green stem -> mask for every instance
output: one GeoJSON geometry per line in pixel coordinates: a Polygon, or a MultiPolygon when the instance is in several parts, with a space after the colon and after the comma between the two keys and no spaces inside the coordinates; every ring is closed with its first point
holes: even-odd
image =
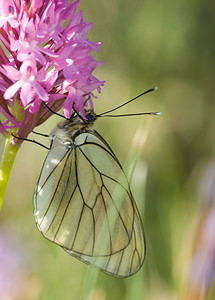
{"type": "Polygon", "coordinates": [[[85,300],[90,298],[90,295],[93,290],[94,288],[95,290],[96,285],[100,272],[96,269],[90,266],[88,266],[86,274],[84,281],[83,288],[81,292],[80,300],[85,300]]]}
{"type": "Polygon", "coordinates": [[[14,161],[16,154],[19,148],[18,146],[12,144],[11,142],[13,138],[12,136],[6,138],[5,143],[3,154],[1,158],[0,165],[0,210],[2,205],[2,204],[6,188],[9,178],[10,174],[14,161]]]}

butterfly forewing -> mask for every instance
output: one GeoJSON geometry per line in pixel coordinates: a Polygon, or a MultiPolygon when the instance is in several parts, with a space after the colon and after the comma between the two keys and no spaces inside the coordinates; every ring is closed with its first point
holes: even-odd
{"type": "Polygon", "coordinates": [[[87,127],[73,136],[69,143],[66,137],[72,135],[66,127],[58,136],[58,130],[55,131],[52,146],[44,163],[34,194],[34,213],[36,222],[39,229],[45,237],[61,246],[70,254],[87,263],[93,264],[106,272],[117,276],[126,277],[136,272],[142,265],[145,254],[144,234],[141,221],[126,178],[121,166],[113,152],[101,136],[90,128],[87,127]]]}

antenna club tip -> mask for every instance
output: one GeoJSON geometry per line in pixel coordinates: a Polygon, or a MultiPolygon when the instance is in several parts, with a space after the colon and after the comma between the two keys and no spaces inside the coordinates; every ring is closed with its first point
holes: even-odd
{"type": "Polygon", "coordinates": [[[157,112],[154,114],[158,115],[162,115],[162,112],[157,112]]]}
{"type": "Polygon", "coordinates": [[[154,90],[158,90],[159,89],[158,86],[156,86],[152,89],[154,90]]]}

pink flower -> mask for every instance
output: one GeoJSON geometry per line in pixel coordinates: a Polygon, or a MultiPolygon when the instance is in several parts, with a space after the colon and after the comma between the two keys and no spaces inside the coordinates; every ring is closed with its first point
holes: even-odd
{"type": "Polygon", "coordinates": [[[87,33],[93,24],[84,23],[82,12],[75,13],[79,4],[79,0],[72,3],[66,0],[48,0],[40,1],[10,0],[6,1],[0,0],[0,39],[4,47],[0,45],[0,99],[0,112],[6,118],[5,122],[0,123],[0,130],[3,134],[7,134],[8,129],[18,127],[18,135],[24,138],[37,126],[46,120],[51,114],[42,102],[45,102],[57,112],[64,105],[64,114],[69,119],[73,107],[85,117],[84,108],[88,105],[93,106],[92,97],[94,96],[93,92],[96,90],[100,93],[101,87],[104,83],[92,75],[93,71],[103,63],[95,61],[91,54],[93,51],[97,51],[101,43],[95,43],[87,39],[87,33]],[[19,117],[13,107],[18,102],[22,108],[19,113],[19,117]],[[66,27],[64,27],[65,21],[69,19],[66,27]]]}
{"type": "Polygon", "coordinates": [[[20,68],[20,71],[16,70],[14,67],[10,66],[4,66],[8,76],[11,80],[18,80],[12,85],[8,88],[4,94],[4,99],[8,99],[12,98],[19,89],[21,90],[20,93],[20,102],[23,107],[25,107],[30,103],[31,103],[36,95],[42,99],[42,100],[47,101],[48,99],[48,94],[45,90],[39,83],[36,78],[39,77],[39,73],[42,73],[41,69],[38,73],[37,71],[36,65],[35,61],[29,60],[23,62],[20,68]]]}
{"type": "Polygon", "coordinates": [[[7,22],[13,27],[15,28],[19,26],[19,22],[15,19],[17,18],[16,9],[14,2],[15,1],[10,0],[6,1],[2,0],[0,0],[0,27],[5,26],[6,26],[7,22]]]}

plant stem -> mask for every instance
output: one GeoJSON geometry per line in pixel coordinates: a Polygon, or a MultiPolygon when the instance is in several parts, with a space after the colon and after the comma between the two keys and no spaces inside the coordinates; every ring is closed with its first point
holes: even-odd
{"type": "Polygon", "coordinates": [[[3,154],[1,158],[0,167],[0,210],[1,208],[5,192],[9,178],[14,161],[16,154],[19,148],[18,146],[14,145],[11,143],[13,138],[14,137],[10,136],[6,138],[4,148],[3,154]]]}

